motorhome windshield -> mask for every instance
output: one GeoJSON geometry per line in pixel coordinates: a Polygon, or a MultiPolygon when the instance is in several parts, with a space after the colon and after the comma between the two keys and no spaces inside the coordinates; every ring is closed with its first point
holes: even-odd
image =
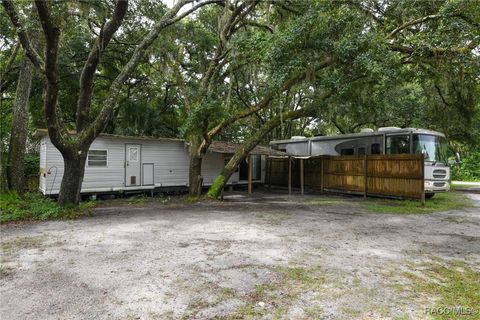
{"type": "Polygon", "coordinates": [[[413,137],[413,149],[415,153],[423,153],[425,156],[425,161],[438,162],[447,163],[448,153],[448,146],[446,142],[445,138],[439,136],[423,134],[414,134],[413,137]]]}

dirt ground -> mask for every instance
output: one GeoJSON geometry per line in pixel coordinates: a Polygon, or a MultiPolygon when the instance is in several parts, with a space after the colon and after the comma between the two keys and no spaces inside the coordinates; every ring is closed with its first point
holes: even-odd
{"type": "Polygon", "coordinates": [[[428,318],[423,309],[432,305],[431,297],[419,295],[403,275],[405,271],[417,270],[422,263],[461,260],[477,271],[480,267],[480,194],[470,194],[476,207],[440,213],[411,215],[367,213],[360,198],[276,195],[258,192],[253,198],[243,193],[229,193],[223,202],[179,203],[163,204],[160,200],[128,204],[118,201],[105,202],[92,211],[91,216],[69,221],[54,221],[4,225],[1,230],[2,262],[0,282],[0,319],[194,319],[225,318],[302,319],[409,319],[428,318]]]}

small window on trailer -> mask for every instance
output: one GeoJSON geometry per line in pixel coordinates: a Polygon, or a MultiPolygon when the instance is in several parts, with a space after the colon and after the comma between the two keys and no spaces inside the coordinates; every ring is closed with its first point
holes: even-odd
{"type": "Polygon", "coordinates": [[[107,154],[107,150],[89,150],[88,152],[87,165],[91,167],[106,167],[107,165],[107,160],[108,156],[107,154]]]}

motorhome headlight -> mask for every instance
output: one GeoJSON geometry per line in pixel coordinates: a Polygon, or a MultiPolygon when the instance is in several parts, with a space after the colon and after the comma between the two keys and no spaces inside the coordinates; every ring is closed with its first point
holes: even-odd
{"type": "Polygon", "coordinates": [[[425,181],[424,184],[425,188],[428,188],[433,187],[433,181],[425,181]]]}

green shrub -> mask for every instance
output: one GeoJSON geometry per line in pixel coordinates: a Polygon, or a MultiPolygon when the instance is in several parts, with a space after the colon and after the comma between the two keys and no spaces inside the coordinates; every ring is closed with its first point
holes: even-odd
{"type": "Polygon", "coordinates": [[[452,167],[452,180],[469,181],[480,181],[480,151],[474,151],[466,155],[462,160],[460,164],[452,167]]]}
{"type": "Polygon", "coordinates": [[[24,158],[25,168],[25,174],[26,176],[31,175],[38,175],[39,173],[40,162],[39,155],[37,154],[26,154],[24,158]]]}
{"type": "Polygon", "coordinates": [[[79,207],[60,207],[53,199],[45,197],[41,193],[32,192],[30,193],[26,193],[22,198],[15,193],[5,193],[0,195],[0,222],[4,222],[22,220],[44,220],[53,219],[72,218],[78,215],[81,210],[89,209],[95,206],[95,202],[88,202],[83,204],[79,207]]]}

